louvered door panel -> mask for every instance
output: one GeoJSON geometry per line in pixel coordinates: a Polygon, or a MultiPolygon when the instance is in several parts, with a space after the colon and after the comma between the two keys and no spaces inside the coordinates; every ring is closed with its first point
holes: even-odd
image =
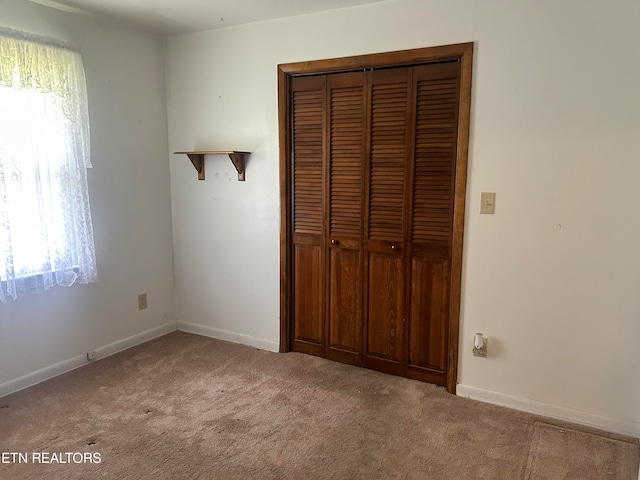
{"type": "Polygon", "coordinates": [[[408,69],[395,69],[384,71],[373,71],[371,77],[371,124],[369,184],[368,239],[375,240],[401,241],[403,230],[404,191],[405,187],[408,101],[408,69]]]}
{"type": "Polygon", "coordinates": [[[453,200],[456,152],[458,96],[457,77],[457,63],[448,63],[415,68],[417,101],[416,106],[415,151],[413,188],[411,238],[413,242],[448,247],[452,231],[453,200]]]}
{"type": "Polygon", "coordinates": [[[359,365],[361,361],[362,339],[362,299],[363,293],[362,270],[363,179],[364,175],[365,128],[365,103],[364,88],[365,76],[362,72],[329,75],[327,79],[330,112],[329,117],[329,205],[329,306],[327,356],[332,359],[359,365]]]}
{"type": "Polygon", "coordinates": [[[294,233],[322,234],[323,206],[323,184],[322,177],[323,155],[324,89],[313,89],[309,90],[293,91],[293,166],[294,184],[293,207],[294,233]]]}
{"type": "Polygon", "coordinates": [[[360,238],[362,219],[362,192],[364,153],[364,92],[363,87],[364,77],[360,72],[356,74],[345,74],[329,77],[329,89],[331,101],[330,128],[330,235],[360,238]]]}
{"type": "Polygon", "coordinates": [[[324,193],[325,183],[323,179],[325,119],[326,80],[322,77],[303,77],[293,79],[291,95],[293,197],[292,206],[294,254],[293,259],[293,350],[318,355],[324,355],[325,273],[325,259],[323,243],[324,201],[324,193]]]}

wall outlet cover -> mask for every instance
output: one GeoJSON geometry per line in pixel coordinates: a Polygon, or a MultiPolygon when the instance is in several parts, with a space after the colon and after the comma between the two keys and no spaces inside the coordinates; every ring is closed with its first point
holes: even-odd
{"type": "Polygon", "coordinates": [[[487,350],[488,338],[484,337],[483,340],[483,347],[481,348],[476,348],[474,344],[473,351],[473,355],[475,356],[487,358],[487,350]]]}
{"type": "Polygon", "coordinates": [[[138,309],[141,310],[146,309],[147,307],[147,294],[145,293],[138,295],[138,309]]]}

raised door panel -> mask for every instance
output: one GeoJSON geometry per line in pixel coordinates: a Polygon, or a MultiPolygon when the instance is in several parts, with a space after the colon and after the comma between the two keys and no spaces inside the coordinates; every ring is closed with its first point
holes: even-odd
{"type": "Polygon", "coordinates": [[[294,350],[317,355],[322,355],[323,321],[323,300],[322,255],[321,246],[298,244],[294,246],[294,275],[295,279],[294,290],[294,319],[293,340],[294,350]]]}
{"type": "Polygon", "coordinates": [[[327,357],[356,365],[361,364],[362,338],[362,300],[363,294],[362,265],[363,185],[365,154],[365,72],[354,72],[329,75],[327,79],[327,86],[329,109],[329,150],[327,172],[329,183],[327,206],[329,217],[328,226],[329,232],[328,243],[329,253],[328,272],[329,283],[327,357]]]}
{"type": "Polygon", "coordinates": [[[366,348],[364,362],[365,366],[389,373],[396,374],[402,374],[402,349],[404,298],[403,262],[401,255],[374,251],[368,253],[368,296],[366,322],[366,348]]]}
{"type": "Polygon", "coordinates": [[[445,385],[446,381],[448,324],[448,305],[449,261],[423,257],[413,257],[411,261],[409,287],[409,309],[407,321],[408,348],[407,353],[408,361],[407,376],[418,379],[438,384],[445,385]]]}
{"type": "Polygon", "coordinates": [[[325,293],[324,282],[325,273],[323,248],[324,202],[324,178],[323,173],[324,151],[325,97],[325,78],[295,78],[292,82],[291,102],[292,108],[292,151],[293,193],[292,198],[293,244],[293,322],[292,337],[294,350],[317,355],[324,355],[324,330],[323,326],[325,293]]]}
{"type": "Polygon", "coordinates": [[[329,336],[327,356],[333,359],[354,364],[361,364],[362,328],[362,282],[361,253],[359,249],[352,249],[333,246],[330,250],[329,311],[329,336]]]}

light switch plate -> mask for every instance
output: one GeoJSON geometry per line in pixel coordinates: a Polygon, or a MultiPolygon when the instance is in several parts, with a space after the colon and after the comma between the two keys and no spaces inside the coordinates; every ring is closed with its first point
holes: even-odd
{"type": "Polygon", "coordinates": [[[480,214],[495,214],[495,192],[481,192],[481,201],[480,214]]]}

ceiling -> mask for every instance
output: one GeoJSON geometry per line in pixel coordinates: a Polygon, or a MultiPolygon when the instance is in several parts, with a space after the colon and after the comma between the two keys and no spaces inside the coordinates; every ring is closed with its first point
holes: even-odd
{"type": "Polygon", "coordinates": [[[385,0],[31,0],[38,3],[62,10],[85,15],[104,17],[109,17],[143,30],[168,36],[194,32],[299,15],[359,5],[379,2],[385,0]]]}

